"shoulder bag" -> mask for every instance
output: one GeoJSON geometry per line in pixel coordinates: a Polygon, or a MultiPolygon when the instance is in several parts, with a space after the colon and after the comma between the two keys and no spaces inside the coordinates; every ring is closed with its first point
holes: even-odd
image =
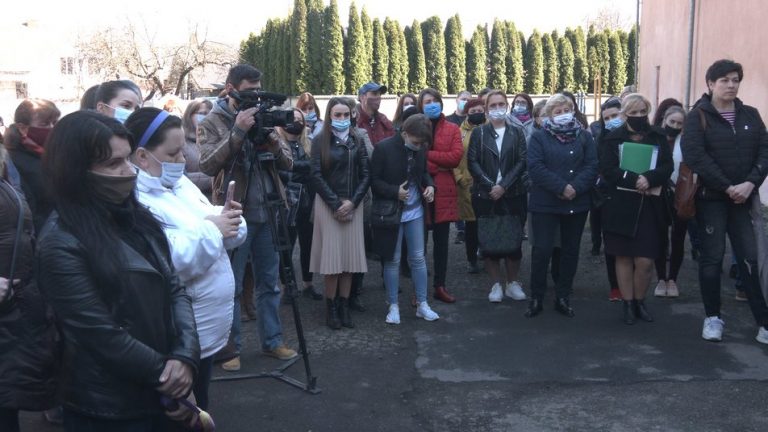
{"type": "MultiPolygon", "coordinates": [[[[674,202],[674,207],[678,218],[684,220],[690,220],[694,218],[696,213],[695,202],[695,196],[698,189],[698,177],[685,162],[680,162],[678,176],[675,187],[674,202]]],[[[703,132],[707,130],[707,124],[705,116],[702,110],[698,109],[703,132]]]]}

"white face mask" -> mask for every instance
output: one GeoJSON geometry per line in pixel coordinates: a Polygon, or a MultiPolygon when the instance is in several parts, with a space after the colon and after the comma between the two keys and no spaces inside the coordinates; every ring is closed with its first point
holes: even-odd
{"type": "Polygon", "coordinates": [[[162,185],[169,188],[173,188],[183,176],[185,168],[185,163],[165,162],[159,161],[151,152],[147,151],[148,154],[156,161],[161,164],[162,170],[159,178],[162,185]]]}
{"type": "Polygon", "coordinates": [[[565,113],[552,117],[552,123],[559,126],[564,126],[571,122],[572,121],[574,116],[573,113],[565,113]]]}
{"type": "Polygon", "coordinates": [[[506,110],[502,108],[502,109],[489,110],[489,117],[494,120],[500,120],[505,118],[506,116],[506,110]]]}

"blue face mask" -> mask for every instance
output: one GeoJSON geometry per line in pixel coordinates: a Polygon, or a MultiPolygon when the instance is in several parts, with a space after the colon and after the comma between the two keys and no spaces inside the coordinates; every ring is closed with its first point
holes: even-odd
{"type": "Polygon", "coordinates": [[[147,151],[148,154],[156,161],[161,164],[162,169],[160,179],[161,184],[166,187],[171,188],[175,186],[184,174],[185,167],[185,163],[162,162],[157,159],[151,152],[147,151]]]}
{"type": "Polygon", "coordinates": [[[203,114],[195,114],[195,119],[197,124],[199,125],[205,117],[207,115],[203,114]]]}
{"type": "Polygon", "coordinates": [[[428,104],[424,105],[423,109],[424,113],[427,117],[431,119],[435,119],[439,118],[442,111],[442,107],[438,102],[433,102],[428,104]]]}
{"type": "Polygon", "coordinates": [[[121,107],[117,106],[119,107],[112,107],[114,111],[114,118],[121,123],[124,124],[125,122],[128,118],[133,112],[132,110],[129,110],[125,108],[121,107]]]}
{"type": "Polygon", "coordinates": [[[351,120],[350,119],[338,120],[334,119],[333,121],[332,119],[331,125],[333,129],[339,132],[343,132],[349,129],[351,124],[351,120]]]}
{"type": "Polygon", "coordinates": [[[457,103],[457,107],[459,111],[464,111],[464,107],[465,107],[467,101],[463,100],[458,100],[457,103]]]}
{"type": "Polygon", "coordinates": [[[619,127],[623,124],[623,120],[621,117],[617,117],[605,122],[605,128],[608,130],[613,130],[619,127]]]}
{"type": "Polygon", "coordinates": [[[514,107],[513,105],[512,113],[515,114],[523,115],[528,113],[528,110],[526,106],[515,105],[514,107]]]}
{"type": "Polygon", "coordinates": [[[308,122],[313,122],[317,121],[317,114],[313,111],[311,112],[306,114],[305,116],[305,120],[308,122]]]}

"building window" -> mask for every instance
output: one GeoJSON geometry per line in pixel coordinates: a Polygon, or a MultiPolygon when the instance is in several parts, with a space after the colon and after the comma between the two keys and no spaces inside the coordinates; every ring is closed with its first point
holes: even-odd
{"type": "Polygon", "coordinates": [[[62,75],[75,75],[75,61],[73,57],[60,57],[60,71],[62,75]]]}

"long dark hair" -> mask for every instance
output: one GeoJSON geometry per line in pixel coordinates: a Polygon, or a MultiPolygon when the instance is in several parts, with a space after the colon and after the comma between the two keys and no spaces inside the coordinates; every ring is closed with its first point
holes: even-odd
{"type": "Polygon", "coordinates": [[[51,133],[42,162],[42,171],[49,194],[59,215],[60,224],[83,245],[92,275],[99,287],[104,289],[106,295],[122,287],[123,280],[124,258],[121,253],[118,225],[155,242],[165,257],[169,254],[168,244],[160,224],[146,208],[139,203],[133,193],[119,209],[96,198],[87,174],[94,164],[108,160],[112,154],[110,140],[115,136],[129,140],[132,152],[137,147],[130,133],[116,120],[94,111],[77,111],[62,118],[56,125],[51,133]],[[119,222],[115,216],[116,212],[120,214],[119,222]]]}
{"type": "Polygon", "coordinates": [[[665,117],[666,112],[670,107],[675,106],[683,108],[682,103],[677,100],[673,98],[668,98],[661,101],[658,106],[654,114],[652,125],[659,127],[663,127],[663,121],[665,117]]]}
{"type": "MultiPolygon", "coordinates": [[[[330,167],[330,151],[331,141],[333,140],[331,110],[337,105],[344,105],[350,107],[345,97],[336,96],[331,98],[327,104],[325,116],[326,120],[323,124],[321,132],[315,139],[319,139],[319,143],[322,169],[325,174],[330,167]]],[[[350,110],[350,122],[351,120],[351,108],[350,110]]],[[[350,125],[350,134],[352,126],[354,125],[350,125]]]]}
{"type": "MultiPolygon", "coordinates": [[[[154,107],[144,107],[136,110],[131,114],[125,122],[125,127],[138,143],[151,124],[162,110],[154,107]]],[[[170,129],[182,129],[182,120],[175,116],[169,115],[152,134],[144,146],[145,150],[153,150],[165,141],[166,135],[170,129]]]]}

